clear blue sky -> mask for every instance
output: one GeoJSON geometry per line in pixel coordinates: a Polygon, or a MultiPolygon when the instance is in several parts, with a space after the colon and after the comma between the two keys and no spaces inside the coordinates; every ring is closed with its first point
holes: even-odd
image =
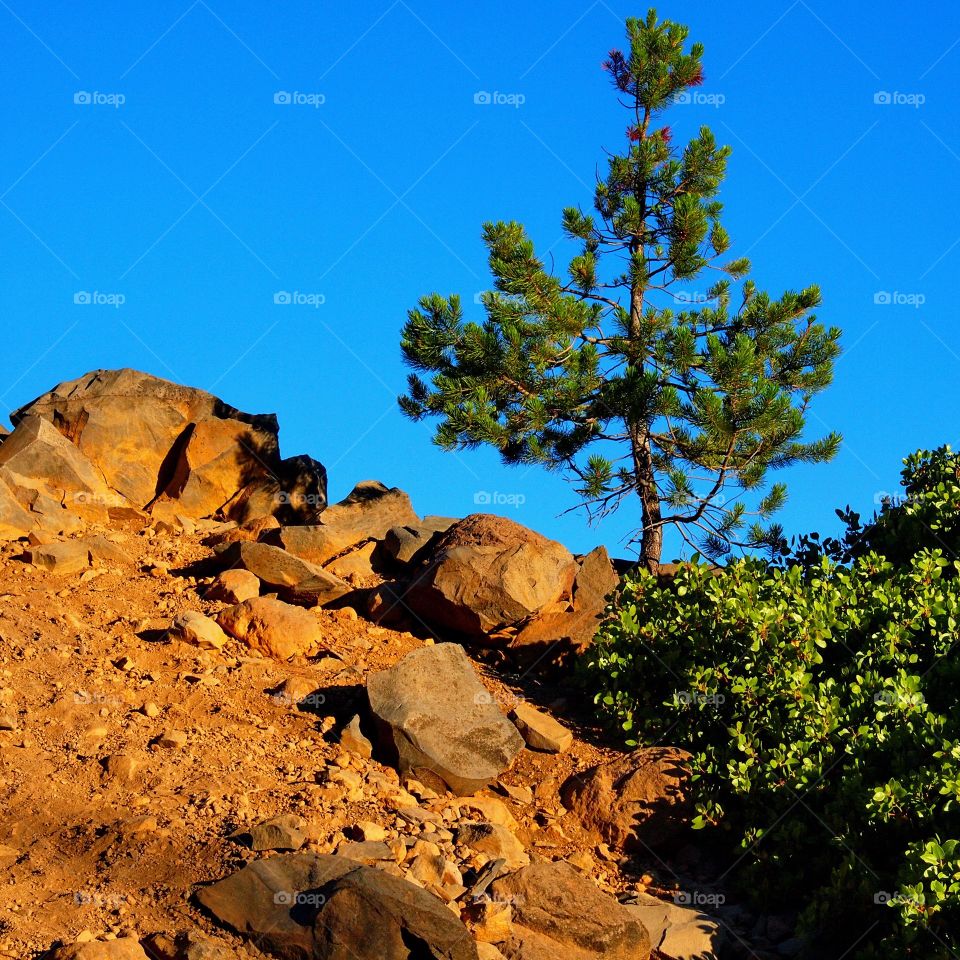
{"type": "MultiPolygon", "coordinates": [[[[481,490],[513,497],[498,510],[582,550],[602,541],[614,549],[636,518],[629,511],[590,530],[580,515],[557,516],[576,501],[566,482],[536,470],[505,469],[491,453],[444,454],[430,444],[430,427],[403,420],[394,401],[405,380],[397,340],[407,309],[427,291],[460,292],[468,303],[489,284],[479,234],[484,219],[518,219],[563,262],[558,216],[563,205],[591,203],[593,175],[606,146],[621,148],[625,121],[599,65],[609,47],[621,45],[625,15],[644,15],[647,6],[613,1],[459,4],[429,0],[340,3],[76,3],[0,0],[3,150],[0,154],[0,299],[4,324],[1,400],[9,410],[56,383],[97,367],[131,366],[214,391],[244,410],[279,413],[285,454],[309,452],[328,465],[331,498],[341,498],[358,479],[377,478],[408,490],[419,513],[465,515],[481,490]],[[474,104],[478,90],[521,96],[523,104],[474,104]],[[274,303],[278,291],[299,292],[301,303],[274,303]]],[[[734,150],[723,195],[735,253],[752,257],[758,283],[774,292],[816,281],[824,289],[823,321],[844,327],[846,351],[833,388],[816,404],[811,431],[842,430],[845,446],[832,466],[790,471],[791,503],[782,516],[788,530],[833,529],[833,507],[848,503],[869,512],[878,492],[897,489],[900,458],[914,448],[959,440],[960,336],[956,322],[960,269],[959,5],[940,1],[905,9],[901,3],[764,0],[721,4],[662,2],[659,13],[687,22],[706,47],[706,104],[676,107],[672,121],[677,140],[704,121],[734,150]]]]}

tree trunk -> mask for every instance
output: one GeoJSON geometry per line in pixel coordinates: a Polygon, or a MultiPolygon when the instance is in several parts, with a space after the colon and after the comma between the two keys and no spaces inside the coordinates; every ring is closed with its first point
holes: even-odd
{"type": "MultiPolygon", "coordinates": [[[[642,530],[639,563],[656,575],[659,571],[663,542],[663,529],[660,522],[662,516],[649,436],[650,424],[645,422],[629,422],[634,477],[642,509],[642,530]]],[[[639,352],[646,288],[642,282],[634,280],[631,284],[629,320],[629,330],[631,345],[629,360],[642,371],[646,360],[639,352]]],[[[646,184],[642,184],[634,193],[640,207],[640,229],[630,242],[631,258],[644,249],[646,238],[646,184]]],[[[641,137],[645,140],[651,112],[645,109],[641,124],[641,137]]]]}
{"type": "Polygon", "coordinates": [[[649,439],[646,428],[639,425],[634,425],[630,428],[634,470],[642,511],[642,522],[641,549],[639,563],[655,574],[659,571],[663,542],[663,529],[660,523],[662,514],[659,494],[657,489],[649,439]]]}

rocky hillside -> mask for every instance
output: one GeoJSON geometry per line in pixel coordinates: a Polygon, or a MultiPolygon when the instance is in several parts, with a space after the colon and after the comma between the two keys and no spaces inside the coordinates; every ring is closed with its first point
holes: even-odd
{"type": "Polygon", "coordinates": [[[708,889],[686,833],[684,754],[666,745],[624,755],[608,747],[573,700],[561,698],[563,671],[591,639],[616,575],[602,547],[583,557],[502,517],[478,514],[461,519],[418,515],[405,493],[373,481],[359,483],[344,501],[327,507],[325,468],[309,456],[281,458],[276,417],[242,413],[209,394],[128,370],[99,371],[60,385],[10,415],[14,429],[0,446],[0,957],[87,960],[230,960],[255,957],[331,960],[610,958],[630,960],[789,955],[789,943],[775,949],[775,918],[751,918],[708,889]]]}

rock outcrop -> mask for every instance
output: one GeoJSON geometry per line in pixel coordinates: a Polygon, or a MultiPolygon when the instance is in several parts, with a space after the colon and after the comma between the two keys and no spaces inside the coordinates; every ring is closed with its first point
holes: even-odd
{"type": "Polygon", "coordinates": [[[9,756],[0,798],[18,816],[0,831],[0,869],[19,929],[0,928],[0,957],[38,954],[53,942],[62,960],[234,960],[254,954],[289,960],[601,960],[649,960],[652,945],[672,958],[715,947],[709,918],[642,893],[666,894],[675,876],[641,877],[621,851],[664,844],[689,815],[684,753],[666,748],[641,750],[610,762],[540,682],[549,713],[520,697],[521,675],[537,662],[560,663],[589,644],[616,577],[603,549],[575,558],[563,546],[509,520],[489,515],[420,519],[403,491],[369,480],[325,512],[325,473],[311,457],[280,460],[276,418],[244,414],[210,395],[130,371],[106,371],[66,383],[14,414],[15,431],[0,438],[0,536],[30,542],[0,549],[4,684],[0,688],[0,759],[9,756]],[[224,928],[218,941],[190,929],[189,897],[224,928]],[[392,606],[409,616],[402,630],[372,623],[363,616],[392,606]],[[71,889],[80,876],[88,889],[40,902],[39,889],[71,889]]]}
{"type": "Polygon", "coordinates": [[[247,415],[205,391],[179,385],[132,369],[96,371],[63,383],[11,414],[15,429],[3,447],[13,446],[12,459],[22,462],[29,457],[40,472],[31,475],[53,477],[62,475],[46,466],[52,456],[65,456],[63,445],[50,442],[51,433],[34,425],[37,418],[47,422],[95,469],[95,478],[78,472],[76,455],[66,461],[72,469],[61,474],[91,486],[94,478],[116,498],[167,519],[179,514],[196,518],[223,514],[236,520],[282,511],[289,513],[294,503],[299,504],[296,515],[302,519],[319,516],[325,504],[326,480],[322,466],[306,457],[281,461],[278,440],[279,427],[275,415],[247,415]]]}
{"type": "Polygon", "coordinates": [[[575,814],[583,828],[617,849],[626,850],[657,847],[677,836],[678,831],[688,820],[690,812],[688,754],[676,748],[656,747],[639,749],[616,760],[601,764],[571,778],[562,786],[561,795],[565,807],[575,814]]]}

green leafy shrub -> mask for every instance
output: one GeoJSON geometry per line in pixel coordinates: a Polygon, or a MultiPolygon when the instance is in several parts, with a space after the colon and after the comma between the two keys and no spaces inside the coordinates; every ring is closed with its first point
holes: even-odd
{"type": "Polygon", "coordinates": [[[767,908],[776,903],[801,912],[801,929],[810,939],[814,956],[901,957],[948,958],[960,951],[960,683],[960,565],[952,551],[960,526],[960,477],[956,455],[945,448],[905,460],[906,500],[886,506],[869,525],[848,530],[846,566],[831,559],[830,550],[808,540],[802,562],[774,564],[755,559],[738,560],[717,574],[699,561],[682,566],[668,585],[642,570],[627,578],[582,667],[602,714],[622,729],[629,743],[669,740],[692,751],[697,828],[732,845],[731,862],[745,890],[760,890],[767,908]]]}

